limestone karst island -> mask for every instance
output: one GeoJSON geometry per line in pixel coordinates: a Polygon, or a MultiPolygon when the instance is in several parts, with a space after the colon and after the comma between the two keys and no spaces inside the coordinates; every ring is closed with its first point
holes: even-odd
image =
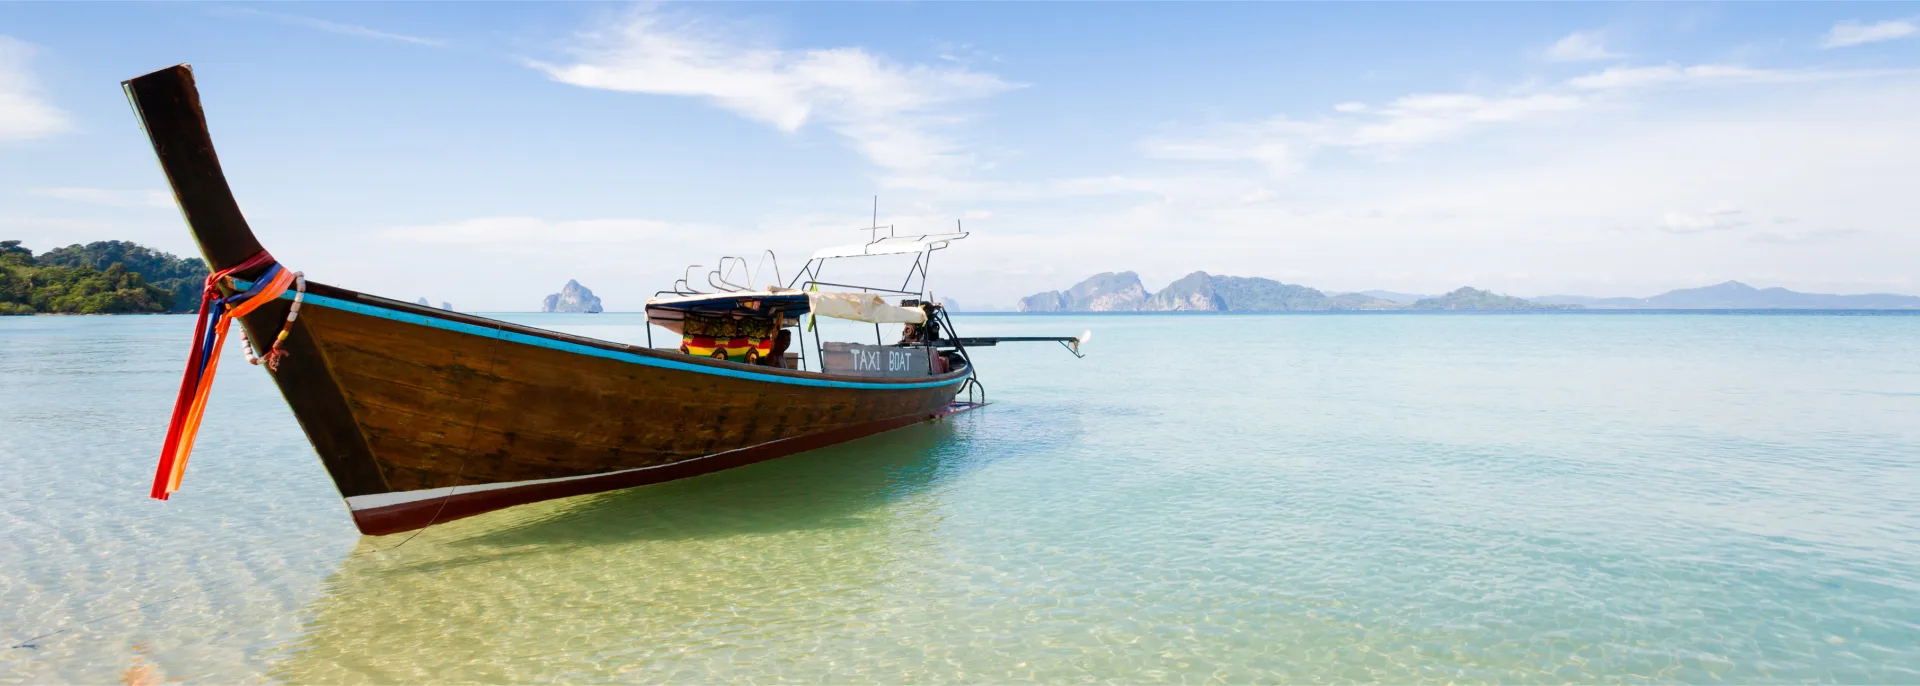
{"type": "Polygon", "coordinates": [[[571,278],[559,292],[546,296],[539,311],[551,313],[599,313],[603,311],[601,300],[593,294],[591,290],[571,278]]]}

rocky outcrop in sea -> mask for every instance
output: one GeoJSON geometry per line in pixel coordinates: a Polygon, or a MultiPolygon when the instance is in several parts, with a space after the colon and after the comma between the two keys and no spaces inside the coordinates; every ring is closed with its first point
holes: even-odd
{"type": "Polygon", "coordinates": [[[1172,283],[1149,299],[1149,309],[1157,311],[1221,311],[1227,309],[1224,300],[1215,288],[1214,279],[1205,272],[1196,272],[1172,283]]]}
{"type": "Polygon", "coordinates": [[[1083,281],[1064,292],[1052,291],[1023,298],[1018,305],[1018,311],[1043,312],[1076,311],[1134,311],[1153,310],[1149,305],[1149,295],[1134,272],[1109,273],[1098,274],[1083,281]]]}
{"type": "Polygon", "coordinates": [[[603,311],[601,300],[592,294],[591,290],[570,279],[559,293],[549,295],[544,299],[541,312],[586,313],[599,313],[603,311]]]}

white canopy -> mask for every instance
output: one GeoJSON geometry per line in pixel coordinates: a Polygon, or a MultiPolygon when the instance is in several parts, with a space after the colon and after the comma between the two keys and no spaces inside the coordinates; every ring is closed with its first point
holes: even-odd
{"type": "Polygon", "coordinates": [[[920,324],[926,322],[926,314],[922,309],[889,304],[880,295],[868,293],[809,291],[807,295],[812,313],[819,316],[875,323],[905,323],[920,324]]]}
{"type": "Polygon", "coordinates": [[[679,295],[650,297],[646,304],[649,308],[657,306],[669,306],[693,303],[719,302],[728,300],[743,301],[765,300],[770,298],[777,299],[801,295],[801,291],[773,286],[768,286],[763,290],[754,290],[719,293],[698,293],[679,295]]]}
{"type": "Polygon", "coordinates": [[[860,256],[917,253],[946,247],[948,242],[966,237],[967,233],[955,232],[917,236],[900,236],[881,238],[871,243],[831,247],[820,250],[813,254],[813,259],[836,258],[860,256]]]}

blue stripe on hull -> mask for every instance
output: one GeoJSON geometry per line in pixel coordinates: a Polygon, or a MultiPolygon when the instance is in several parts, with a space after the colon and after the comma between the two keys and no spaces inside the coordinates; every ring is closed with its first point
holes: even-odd
{"type": "MultiPolygon", "coordinates": [[[[872,390],[904,390],[956,385],[964,381],[965,377],[943,381],[904,383],[869,383],[786,376],[699,365],[534,336],[512,331],[491,328],[359,303],[308,293],[302,298],[305,306],[320,306],[412,324],[572,353],[688,372],[746,379],[756,381],[802,386],[872,390]]],[[[243,290],[252,286],[249,282],[236,279],[236,285],[243,290]]],[[[282,299],[291,299],[295,293],[290,290],[281,295],[282,299]]]]}

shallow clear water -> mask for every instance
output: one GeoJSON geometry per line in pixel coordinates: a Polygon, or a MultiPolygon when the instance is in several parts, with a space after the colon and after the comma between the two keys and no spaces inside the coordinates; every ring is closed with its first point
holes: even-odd
{"type": "MultiPolygon", "coordinates": [[[[431,682],[489,681],[1178,682],[1463,681],[1920,682],[1920,316],[1595,315],[1353,316],[959,316],[966,335],[1097,333],[1084,361],[1051,346],[983,348],[975,357],[995,405],[944,422],[693,480],[531,506],[436,526],[417,537],[360,538],[268,377],[229,352],[183,492],[165,504],[145,496],[191,326],[189,317],[0,317],[0,633],[0,681],[431,682]]],[[[513,315],[519,321],[619,340],[644,336],[635,315],[513,315]]]]}

